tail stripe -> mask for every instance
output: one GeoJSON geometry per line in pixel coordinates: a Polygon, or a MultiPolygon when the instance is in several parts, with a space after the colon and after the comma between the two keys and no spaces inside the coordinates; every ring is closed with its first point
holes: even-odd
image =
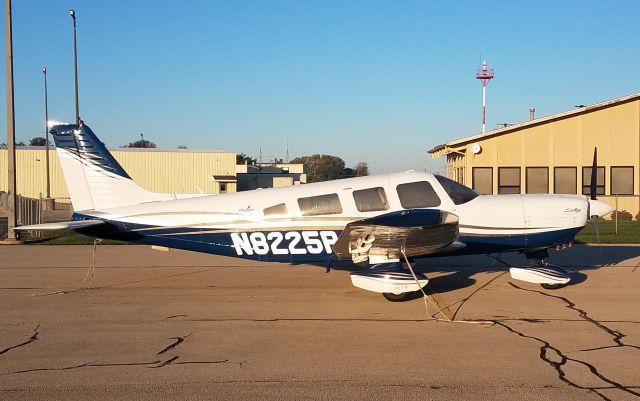
{"type": "Polygon", "coordinates": [[[108,151],[104,145],[98,139],[88,126],[84,125],[79,128],[75,125],[65,125],[53,127],[52,132],[57,148],[62,148],[78,156],[82,159],[102,169],[125,178],[131,178],[122,167],[108,151]]]}

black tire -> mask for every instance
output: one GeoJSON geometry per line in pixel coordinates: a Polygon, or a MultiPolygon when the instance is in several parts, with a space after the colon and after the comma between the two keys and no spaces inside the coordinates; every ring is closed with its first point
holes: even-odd
{"type": "Polygon", "coordinates": [[[409,292],[405,293],[398,294],[390,293],[382,293],[385,299],[386,299],[391,302],[403,302],[408,300],[411,299],[411,294],[412,293],[409,292]]]}
{"type": "Polygon", "coordinates": [[[539,284],[543,287],[542,288],[549,290],[553,290],[562,288],[566,286],[566,284],[539,284]]]}

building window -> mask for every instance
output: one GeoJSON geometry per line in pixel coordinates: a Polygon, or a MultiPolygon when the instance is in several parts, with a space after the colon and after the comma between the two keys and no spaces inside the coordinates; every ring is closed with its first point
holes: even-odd
{"type": "Polygon", "coordinates": [[[362,212],[379,211],[388,210],[389,206],[387,200],[384,189],[380,186],[375,188],[371,188],[353,191],[353,197],[358,211],[362,212]]]}
{"type": "Polygon", "coordinates": [[[498,194],[519,194],[521,191],[520,167],[498,167],[498,194]]]}
{"type": "Polygon", "coordinates": [[[226,193],[227,191],[227,183],[220,183],[220,188],[219,192],[222,193],[226,193]]]}
{"type": "Polygon", "coordinates": [[[489,195],[493,193],[493,167],[474,167],[472,170],[472,186],[474,190],[480,194],[489,194],[489,195]]]}
{"type": "Polygon", "coordinates": [[[338,195],[334,193],[334,194],[321,195],[317,196],[302,198],[298,199],[298,204],[302,215],[307,216],[321,215],[338,214],[342,213],[342,209],[338,195]]]}
{"type": "Polygon", "coordinates": [[[547,167],[526,167],[526,194],[544,194],[549,193],[549,171],[547,167]]]}
{"type": "Polygon", "coordinates": [[[554,167],[554,194],[577,194],[577,167],[554,167]]]}
{"type": "Polygon", "coordinates": [[[460,168],[456,168],[456,176],[455,181],[463,185],[465,184],[465,168],[463,167],[458,167],[460,168]]]}
{"type": "Polygon", "coordinates": [[[417,208],[436,207],[440,205],[441,201],[435,192],[431,184],[425,181],[418,182],[415,182],[398,185],[396,189],[401,203],[402,207],[406,209],[417,208]]]}
{"type": "MultiPolygon", "coordinates": [[[[597,182],[596,189],[597,187],[596,195],[605,195],[605,167],[597,167],[597,182]]],[[[583,189],[582,193],[585,195],[590,195],[591,173],[592,167],[590,166],[588,167],[583,167],[583,185],[582,183],[583,189]]]]}
{"type": "Polygon", "coordinates": [[[634,195],[634,168],[631,166],[620,167],[616,166],[617,167],[611,167],[611,195],[634,195]]]}
{"type": "Polygon", "coordinates": [[[287,209],[286,204],[282,203],[264,209],[263,212],[265,218],[274,217],[285,217],[287,214],[287,209]]]}

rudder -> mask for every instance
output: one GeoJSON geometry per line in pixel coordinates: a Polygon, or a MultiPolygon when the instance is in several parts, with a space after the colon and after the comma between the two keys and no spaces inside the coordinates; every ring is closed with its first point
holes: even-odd
{"type": "Polygon", "coordinates": [[[77,211],[93,209],[97,210],[154,201],[176,199],[172,194],[157,193],[145,190],[135,183],[104,145],[87,125],[66,124],[53,126],[50,131],[54,139],[73,207],[77,211]]]}

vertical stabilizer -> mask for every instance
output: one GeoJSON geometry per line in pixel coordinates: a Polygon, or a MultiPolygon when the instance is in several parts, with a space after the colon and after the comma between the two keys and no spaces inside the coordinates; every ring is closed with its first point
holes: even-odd
{"type": "Polygon", "coordinates": [[[57,125],[51,128],[50,132],[53,136],[74,210],[78,211],[93,209],[97,210],[146,202],[175,199],[174,195],[147,191],[136,184],[87,125],[57,125]]]}

